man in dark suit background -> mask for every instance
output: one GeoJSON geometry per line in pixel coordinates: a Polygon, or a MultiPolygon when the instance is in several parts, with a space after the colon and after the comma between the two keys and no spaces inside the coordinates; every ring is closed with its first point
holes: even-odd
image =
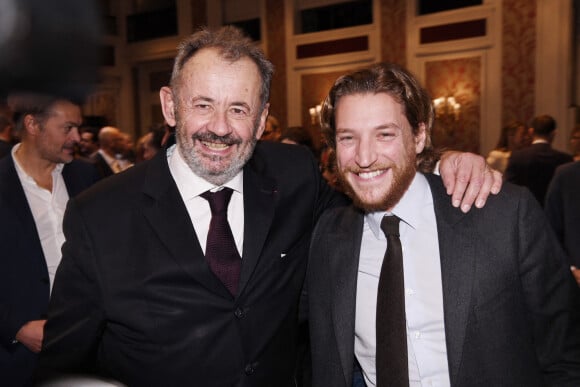
{"type": "Polygon", "coordinates": [[[11,153],[0,161],[0,243],[2,250],[0,261],[0,383],[4,386],[26,386],[31,384],[38,353],[41,347],[50,291],[57,265],[60,260],[60,248],[64,238],[62,231],[62,219],[67,201],[97,180],[96,172],[91,163],[73,160],[74,145],[79,141],[78,127],[81,122],[80,108],[76,103],[60,98],[27,96],[16,99],[14,109],[20,118],[17,123],[21,136],[21,142],[14,147],[11,153]]]}
{"type": "Polygon", "coordinates": [[[562,164],[573,161],[572,155],[553,149],[551,145],[557,133],[556,128],[557,124],[553,117],[546,115],[540,115],[532,120],[530,129],[533,140],[530,146],[512,152],[505,173],[505,179],[515,184],[526,186],[533,194],[541,205],[544,205],[545,196],[548,186],[556,168],[562,164]]]}
{"type": "Polygon", "coordinates": [[[580,162],[576,161],[575,162],[564,164],[557,168],[548,189],[544,208],[549,220],[568,256],[571,269],[580,287],[580,172],[580,162]]]}
{"type": "Polygon", "coordinates": [[[0,158],[9,155],[11,149],[14,144],[13,137],[13,127],[12,112],[5,103],[0,100],[0,158]]]}
{"type": "Polygon", "coordinates": [[[508,184],[481,209],[464,214],[449,205],[440,177],[427,173],[434,156],[430,136],[433,120],[433,110],[430,97],[411,74],[397,65],[379,64],[337,79],[323,105],[322,123],[327,141],[336,152],[337,168],[342,185],[353,200],[353,206],[327,210],[320,219],[313,234],[307,279],[314,387],[346,387],[352,384],[383,387],[431,385],[446,386],[580,386],[580,341],[577,292],[560,247],[540,207],[527,190],[508,184]],[[385,250],[397,244],[382,233],[383,224],[399,217],[399,231],[402,248],[402,267],[397,271],[384,268],[395,263],[394,255],[385,256],[385,250]],[[385,336],[379,334],[398,306],[401,311],[399,330],[386,328],[385,336]],[[398,290],[384,291],[389,285],[402,281],[398,300],[382,298],[398,290]],[[382,343],[390,336],[399,340],[397,349],[382,343]],[[395,277],[383,282],[383,277],[393,272],[395,277]],[[389,378],[397,373],[401,377],[395,381],[389,378]],[[354,370],[361,366],[363,378],[354,370]]]}
{"type": "Polygon", "coordinates": [[[118,128],[110,126],[105,126],[100,129],[98,135],[99,149],[90,156],[89,160],[94,164],[102,178],[108,177],[116,173],[120,172],[124,169],[121,163],[120,156],[124,150],[123,143],[123,138],[121,132],[118,128]]]}
{"type": "MultiPolygon", "coordinates": [[[[52,297],[41,358],[40,379],[52,372],[96,373],[132,386],[295,386],[294,375],[299,298],[305,273],[311,230],[324,209],[345,203],[342,197],[328,188],[310,151],[300,147],[268,142],[257,144],[266,124],[272,66],[255,44],[231,26],[215,31],[202,30],[186,39],[180,46],[169,87],[162,87],[160,94],[164,117],[169,125],[176,128],[176,142],[152,159],[108,178],[69,203],[64,222],[66,239],[52,297]],[[233,246],[239,257],[214,268],[210,238],[214,217],[205,196],[220,195],[225,191],[232,195],[225,207],[233,246]],[[224,271],[230,274],[226,282],[221,276],[224,271]]],[[[463,188],[454,178],[463,174],[473,177],[464,206],[481,205],[491,190],[496,191],[501,180],[485,173],[479,156],[475,161],[456,154],[442,161],[441,169],[452,181],[453,200],[459,201],[463,188]],[[453,170],[459,162],[464,169],[453,170]]]]}

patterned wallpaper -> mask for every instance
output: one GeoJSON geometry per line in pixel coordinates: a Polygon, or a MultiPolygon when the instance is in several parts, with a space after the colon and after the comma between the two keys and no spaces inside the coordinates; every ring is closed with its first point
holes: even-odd
{"type": "Polygon", "coordinates": [[[338,72],[331,72],[320,74],[306,74],[302,75],[301,80],[302,118],[303,126],[309,130],[313,138],[315,147],[320,148],[322,138],[319,124],[312,124],[309,112],[309,108],[321,103],[334,83],[337,78],[348,71],[340,71],[338,72]]]}
{"type": "Polygon", "coordinates": [[[446,97],[454,97],[457,103],[461,104],[461,109],[456,119],[453,113],[439,115],[435,121],[432,135],[434,146],[439,147],[445,147],[457,150],[468,151],[479,153],[480,146],[479,142],[480,120],[481,78],[482,65],[480,57],[467,57],[450,60],[430,61],[425,64],[426,80],[425,86],[433,98],[446,97]]]}
{"type": "Polygon", "coordinates": [[[276,117],[284,128],[287,124],[286,83],[286,44],[285,35],[286,21],[284,9],[279,0],[266,0],[266,7],[268,16],[265,20],[267,25],[268,45],[265,49],[268,57],[275,66],[275,70],[271,84],[270,97],[270,114],[276,117]]]}
{"type": "Polygon", "coordinates": [[[534,115],[534,95],[536,40],[536,0],[503,0],[503,10],[502,85],[502,102],[503,106],[502,121],[504,123],[515,120],[529,121],[534,115]]]}
{"type": "Polygon", "coordinates": [[[381,0],[381,32],[382,36],[381,45],[381,57],[383,61],[394,62],[404,66],[406,65],[406,0],[381,0]]]}

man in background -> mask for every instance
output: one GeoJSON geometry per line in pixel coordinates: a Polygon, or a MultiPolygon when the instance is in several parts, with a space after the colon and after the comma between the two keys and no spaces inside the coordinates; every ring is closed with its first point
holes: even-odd
{"type": "Polygon", "coordinates": [[[98,137],[99,145],[99,149],[90,159],[97,169],[102,178],[107,177],[120,172],[127,168],[127,162],[121,157],[126,150],[126,140],[121,132],[118,128],[110,126],[106,126],[100,129],[98,137]]]}
{"type": "Polygon", "coordinates": [[[80,140],[78,146],[78,156],[84,158],[89,159],[95,155],[99,148],[99,143],[98,139],[99,127],[88,125],[84,125],[79,128],[80,136],[80,140]]]}
{"type": "Polygon", "coordinates": [[[550,222],[567,254],[571,270],[580,287],[580,162],[576,161],[575,162],[563,164],[557,168],[547,191],[545,205],[545,211],[550,222]]]}
{"type": "Polygon", "coordinates": [[[0,160],[0,245],[2,249],[0,261],[0,383],[4,386],[26,386],[31,385],[38,353],[41,347],[50,291],[61,256],[60,248],[64,240],[62,220],[68,200],[95,182],[98,177],[91,163],[73,159],[75,146],[79,140],[78,128],[81,123],[80,107],[72,101],[59,98],[32,96],[21,96],[14,100],[14,110],[19,116],[17,125],[21,135],[21,142],[12,149],[11,154],[0,160]]]}
{"type": "Polygon", "coordinates": [[[0,158],[1,158],[9,154],[11,149],[13,145],[13,131],[14,127],[12,117],[12,113],[8,106],[0,102],[0,158]]]}
{"type": "Polygon", "coordinates": [[[510,182],[527,187],[533,194],[542,207],[544,203],[546,191],[556,168],[560,165],[574,160],[572,156],[568,154],[552,148],[552,144],[557,132],[556,128],[557,126],[555,119],[548,115],[541,115],[534,118],[531,124],[532,144],[519,150],[514,150],[509,159],[505,174],[505,179],[510,182]]]}
{"type": "Polygon", "coordinates": [[[576,125],[572,130],[570,137],[570,146],[574,161],[580,161],[580,125],[576,125]]]}

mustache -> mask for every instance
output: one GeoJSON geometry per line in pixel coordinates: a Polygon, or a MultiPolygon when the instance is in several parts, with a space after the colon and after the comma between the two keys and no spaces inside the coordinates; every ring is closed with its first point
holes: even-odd
{"type": "Polygon", "coordinates": [[[216,143],[224,144],[229,145],[238,145],[242,143],[241,138],[235,136],[231,133],[223,136],[220,136],[214,133],[210,132],[194,133],[191,137],[193,141],[200,141],[216,143]]]}

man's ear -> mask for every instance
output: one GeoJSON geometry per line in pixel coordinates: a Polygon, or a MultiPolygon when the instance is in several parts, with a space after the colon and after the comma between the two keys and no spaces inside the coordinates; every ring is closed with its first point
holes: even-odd
{"type": "Polygon", "coordinates": [[[40,126],[36,118],[31,114],[26,114],[23,118],[23,129],[29,136],[33,136],[39,133],[40,129],[40,126]]]}
{"type": "Polygon", "coordinates": [[[418,154],[422,152],[425,146],[426,139],[426,135],[427,136],[425,123],[420,123],[418,129],[417,135],[415,137],[415,142],[416,154],[418,154]]]}
{"type": "Polygon", "coordinates": [[[265,129],[266,121],[267,117],[269,113],[269,103],[267,103],[265,107],[262,111],[260,116],[258,129],[257,129],[256,134],[256,138],[258,141],[261,137],[265,129]]]}
{"type": "Polygon", "coordinates": [[[170,87],[165,86],[161,88],[159,93],[162,110],[163,115],[166,121],[169,126],[176,126],[175,111],[175,103],[173,93],[170,87]]]}

